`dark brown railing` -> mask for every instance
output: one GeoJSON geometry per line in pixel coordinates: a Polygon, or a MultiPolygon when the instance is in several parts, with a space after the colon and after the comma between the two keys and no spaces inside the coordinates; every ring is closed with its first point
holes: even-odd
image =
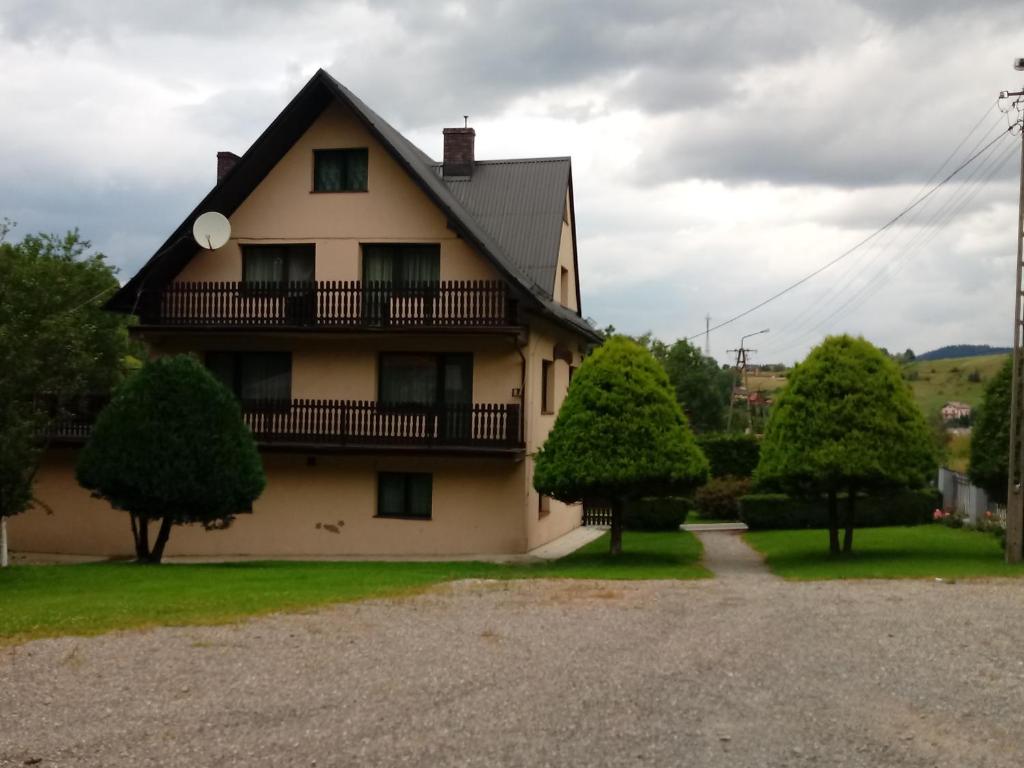
{"type": "Polygon", "coordinates": [[[446,281],[400,286],[387,282],[331,281],[300,283],[182,282],[170,284],[159,292],[148,292],[141,297],[139,307],[142,323],[152,325],[228,327],[295,327],[333,329],[356,328],[501,327],[515,326],[515,307],[502,281],[446,281]]]}
{"type": "MultiPolygon", "coordinates": [[[[522,446],[520,406],[516,404],[481,404],[436,407],[390,406],[371,401],[354,401],[298,399],[283,403],[275,402],[243,405],[243,418],[260,444],[316,445],[349,448],[368,446],[491,448],[517,448],[522,446]]],[[[51,439],[80,440],[88,438],[93,421],[80,417],[58,419],[50,423],[44,434],[51,439]]]]}

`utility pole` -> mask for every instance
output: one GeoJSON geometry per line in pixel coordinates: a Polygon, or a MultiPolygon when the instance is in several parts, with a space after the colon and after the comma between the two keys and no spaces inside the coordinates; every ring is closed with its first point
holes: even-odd
{"type": "MultiPolygon", "coordinates": [[[[745,340],[750,337],[769,332],[769,329],[764,329],[741,337],[741,342],[738,349],[726,350],[728,354],[736,353],[734,382],[730,402],[729,414],[727,424],[727,430],[731,430],[735,405],[740,398],[740,384],[742,380],[742,388],[746,389],[747,354],[756,352],[758,350],[745,348],[745,340]]],[[[751,426],[751,421],[748,403],[748,426],[751,426]]]]}
{"type": "MultiPolygon", "coordinates": [[[[1024,557],[1024,456],[1021,441],[1024,425],[1024,370],[1022,366],[1024,354],[1022,334],[1024,330],[1024,315],[1022,311],[1022,298],[1024,294],[1024,194],[1024,127],[1018,122],[1022,141],[1020,191],[1017,227],[1017,248],[1015,298],[1015,314],[1013,330],[1013,362],[1011,394],[1010,433],[1008,465],[1008,486],[1006,516],[1006,543],[1005,558],[1007,563],[1019,563],[1024,557]]],[[[1016,97],[1015,105],[1019,109],[1024,100],[1024,90],[1016,92],[1001,92],[1000,98],[1016,97]]],[[[1017,59],[1014,66],[1018,70],[1024,70],[1024,59],[1017,59]]]]}
{"type": "Polygon", "coordinates": [[[709,331],[710,327],[711,316],[707,313],[706,318],[705,348],[705,355],[710,357],[709,331]]]}

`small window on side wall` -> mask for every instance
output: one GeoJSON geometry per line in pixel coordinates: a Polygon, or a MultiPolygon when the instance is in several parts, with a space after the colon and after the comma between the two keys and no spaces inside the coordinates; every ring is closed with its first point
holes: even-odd
{"type": "Polygon", "coordinates": [[[348,149],[334,149],[314,150],[314,171],[313,192],[366,192],[368,185],[368,150],[364,148],[352,148],[348,149]]]}
{"type": "Polygon", "coordinates": [[[551,414],[554,410],[554,374],[553,361],[545,360],[542,363],[542,380],[541,389],[542,395],[541,412],[545,414],[551,414]]]}
{"type": "Polygon", "coordinates": [[[379,472],[378,477],[378,492],[377,517],[385,517],[423,519],[430,519],[432,515],[432,474],[426,473],[379,472]]]}

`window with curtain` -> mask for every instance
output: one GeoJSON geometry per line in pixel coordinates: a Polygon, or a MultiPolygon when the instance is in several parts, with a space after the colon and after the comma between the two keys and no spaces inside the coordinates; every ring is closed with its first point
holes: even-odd
{"type": "Polygon", "coordinates": [[[428,473],[414,473],[380,472],[378,476],[378,517],[389,517],[430,519],[432,514],[432,475],[428,473]]]}
{"type": "Polygon", "coordinates": [[[291,354],[286,352],[247,352],[218,351],[206,353],[206,367],[236,395],[245,407],[262,407],[276,409],[288,409],[291,399],[291,354]]]}
{"type": "Polygon", "coordinates": [[[396,290],[436,286],[440,279],[440,246],[436,244],[364,244],[363,249],[363,282],[377,282],[388,283],[396,290]]]}
{"type": "Polygon", "coordinates": [[[265,283],[287,284],[292,283],[313,283],[315,279],[315,246],[307,244],[275,244],[271,245],[243,245],[243,284],[265,283]]]}
{"type": "Polygon", "coordinates": [[[419,405],[423,406],[446,405],[468,405],[472,403],[472,355],[463,353],[436,354],[426,353],[383,353],[380,358],[378,393],[379,402],[390,405],[419,405]]]}
{"type": "Polygon", "coordinates": [[[385,354],[380,357],[379,402],[390,405],[434,405],[439,401],[438,382],[438,361],[436,355],[398,354],[385,354]]]}
{"type": "Polygon", "coordinates": [[[368,177],[368,150],[364,148],[348,148],[346,149],[334,149],[314,150],[314,177],[313,190],[317,192],[344,192],[367,191],[368,177]]]}

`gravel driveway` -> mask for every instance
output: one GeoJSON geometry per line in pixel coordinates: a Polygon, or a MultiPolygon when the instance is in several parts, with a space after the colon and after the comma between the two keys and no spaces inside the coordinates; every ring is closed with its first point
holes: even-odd
{"type": "Polygon", "coordinates": [[[1024,581],[794,583],[750,577],[700,582],[461,582],[418,597],[343,605],[315,613],[277,616],[226,627],[181,628],[40,641],[0,650],[0,765],[149,766],[513,765],[518,766],[1021,766],[1024,753],[1024,581]]]}

